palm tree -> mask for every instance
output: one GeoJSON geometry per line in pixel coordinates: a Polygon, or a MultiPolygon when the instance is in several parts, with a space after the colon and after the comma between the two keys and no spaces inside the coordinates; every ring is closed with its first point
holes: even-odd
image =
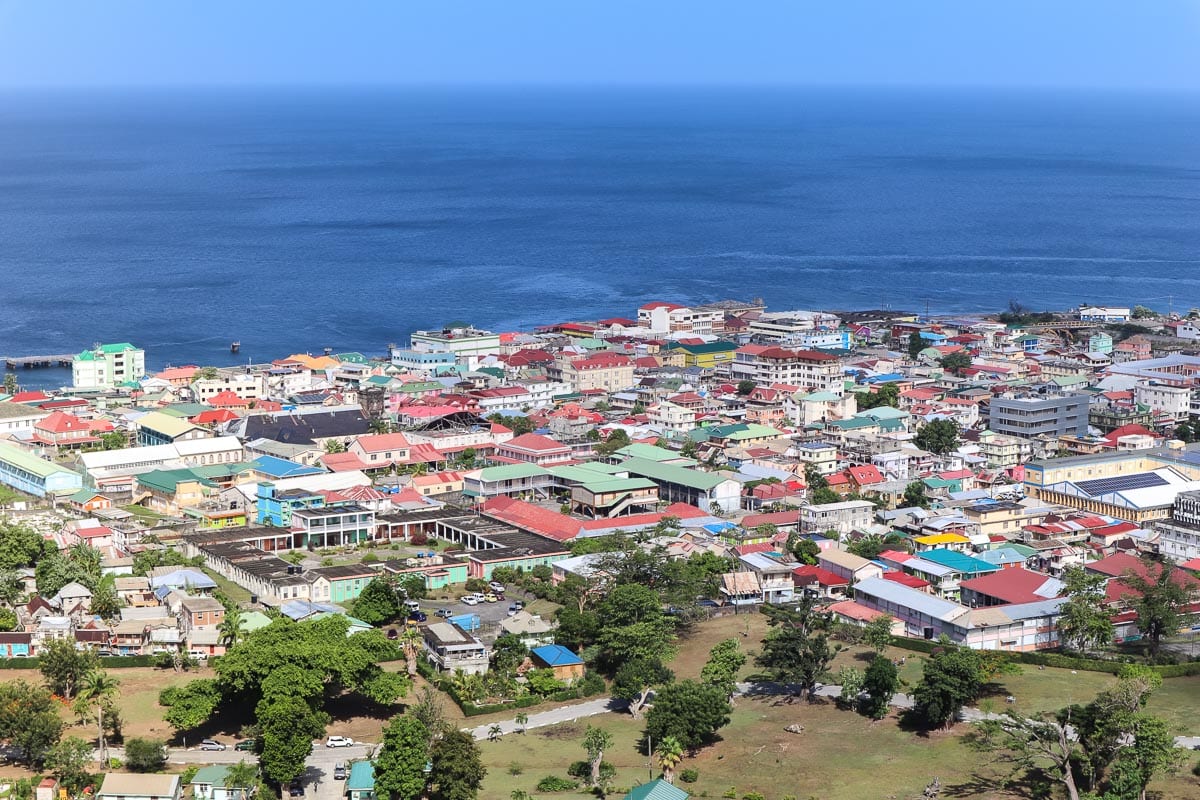
{"type": "Polygon", "coordinates": [[[78,690],[78,697],[81,702],[94,706],[96,713],[98,732],[98,741],[101,763],[107,762],[107,751],[104,724],[104,713],[117,691],[120,681],[101,670],[94,670],[85,676],[78,690]]]}
{"type": "Polygon", "coordinates": [[[227,648],[232,647],[241,637],[242,611],[234,605],[226,609],[224,618],[218,627],[218,641],[227,648]]]}
{"type": "Polygon", "coordinates": [[[502,727],[498,724],[492,724],[488,729],[488,737],[489,741],[496,741],[502,734],[502,727]]]}
{"type": "Polygon", "coordinates": [[[417,661],[420,645],[423,638],[419,628],[407,624],[399,637],[404,651],[408,675],[413,678],[417,673],[417,661]]]}
{"type": "Polygon", "coordinates": [[[515,716],[515,721],[519,728],[521,733],[524,734],[529,720],[529,715],[522,711],[515,716]]]}
{"type": "Polygon", "coordinates": [[[662,770],[663,778],[669,783],[673,783],[674,777],[674,771],[681,761],[683,756],[683,747],[677,738],[668,736],[663,738],[656,750],[658,764],[662,770]]]}

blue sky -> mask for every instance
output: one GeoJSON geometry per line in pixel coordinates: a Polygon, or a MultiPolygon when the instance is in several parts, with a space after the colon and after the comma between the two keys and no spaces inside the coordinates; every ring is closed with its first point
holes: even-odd
{"type": "Polygon", "coordinates": [[[478,0],[202,0],[0,0],[0,86],[339,84],[748,84],[1066,87],[1200,90],[1200,0],[740,0],[478,0]]]}

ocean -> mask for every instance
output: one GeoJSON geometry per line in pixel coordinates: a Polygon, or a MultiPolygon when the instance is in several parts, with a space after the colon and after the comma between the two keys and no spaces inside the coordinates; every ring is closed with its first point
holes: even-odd
{"type": "MultiPolygon", "coordinates": [[[[146,349],[149,365],[257,362],[326,347],[377,354],[415,329],[461,320],[499,330],[573,319],[631,316],[646,299],[695,302],[762,296],[772,308],[888,308],[951,313],[1001,310],[1012,300],[1040,309],[1110,301],[1182,309],[1200,304],[1200,101],[1197,95],[801,89],[290,89],[9,92],[0,95],[0,355],[79,351],[95,342],[130,341],[146,349]]],[[[23,383],[61,385],[63,371],[21,371],[23,383]]]]}

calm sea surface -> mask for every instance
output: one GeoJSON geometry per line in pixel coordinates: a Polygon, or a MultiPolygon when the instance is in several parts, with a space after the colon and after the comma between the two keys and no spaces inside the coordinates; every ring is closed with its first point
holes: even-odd
{"type": "Polygon", "coordinates": [[[241,359],[258,361],[322,347],[378,353],[414,329],[460,319],[499,329],[577,318],[626,315],[650,297],[694,302],[761,295],[775,309],[888,307],[950,312],[1000,309],[1012,298],[1032,307],[1067,307],[1080,302],[1140,302],[1158,308],[1200,306],[1200,100],[1197,96],[777,90],[433,90],[241,91],[0,94],[0,355],[79,350],[95,341],[132,341],[147,349],[149,363],[229,363],[228,343],[242,341],[241,359]]]}

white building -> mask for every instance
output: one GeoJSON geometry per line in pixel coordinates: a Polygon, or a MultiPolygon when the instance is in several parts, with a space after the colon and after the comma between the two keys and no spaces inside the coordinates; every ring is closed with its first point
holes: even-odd
{"type": "Polygon", "coordinates": [[[145,374],[145,352],[128,343],[97,345],[94,349],[84,351],[75,356],[72,363],[72,383],[75,388],[98,390],[115,388],[123,383],[139,381],[145,374]]]}
{"type": "Polygon", "coordinates": [[[1145,405],[1154,411],[1164,413],[1176,420],[1186,419],[1189,413],[1191,401],[1191,390],[1185,387],[1168,385],[1150,380],[1143,380],[1138,382],[1134,388],[1134,403],[1145,405]]]}
{"type": "Polygon", "coordinates": [[[495,333],[467,326],[430,331],[416,331],[411,334],[410,341],[412,349],[418,351],[447,352],[464,357],[480,357],[488,355],[497,355],[501,352],[500,335],[495,333]]]}
{"type": "Polygon", "coordinates": [[[266,397],[266,382],[265,375],[240,371],[220,371],[216,378],[195,380],[191,387],[196,402],[205,402],[222,392],[229,391],[246,400],[257,400],[266,397]]]}
{"type": "Polygon", "coordinates": [[[1079,310],[1080,321],[1115,323],[1126,322],[1130,320],[1132,316],[1131,308],[1126,307],[1081,306],[1079,310]]]}

